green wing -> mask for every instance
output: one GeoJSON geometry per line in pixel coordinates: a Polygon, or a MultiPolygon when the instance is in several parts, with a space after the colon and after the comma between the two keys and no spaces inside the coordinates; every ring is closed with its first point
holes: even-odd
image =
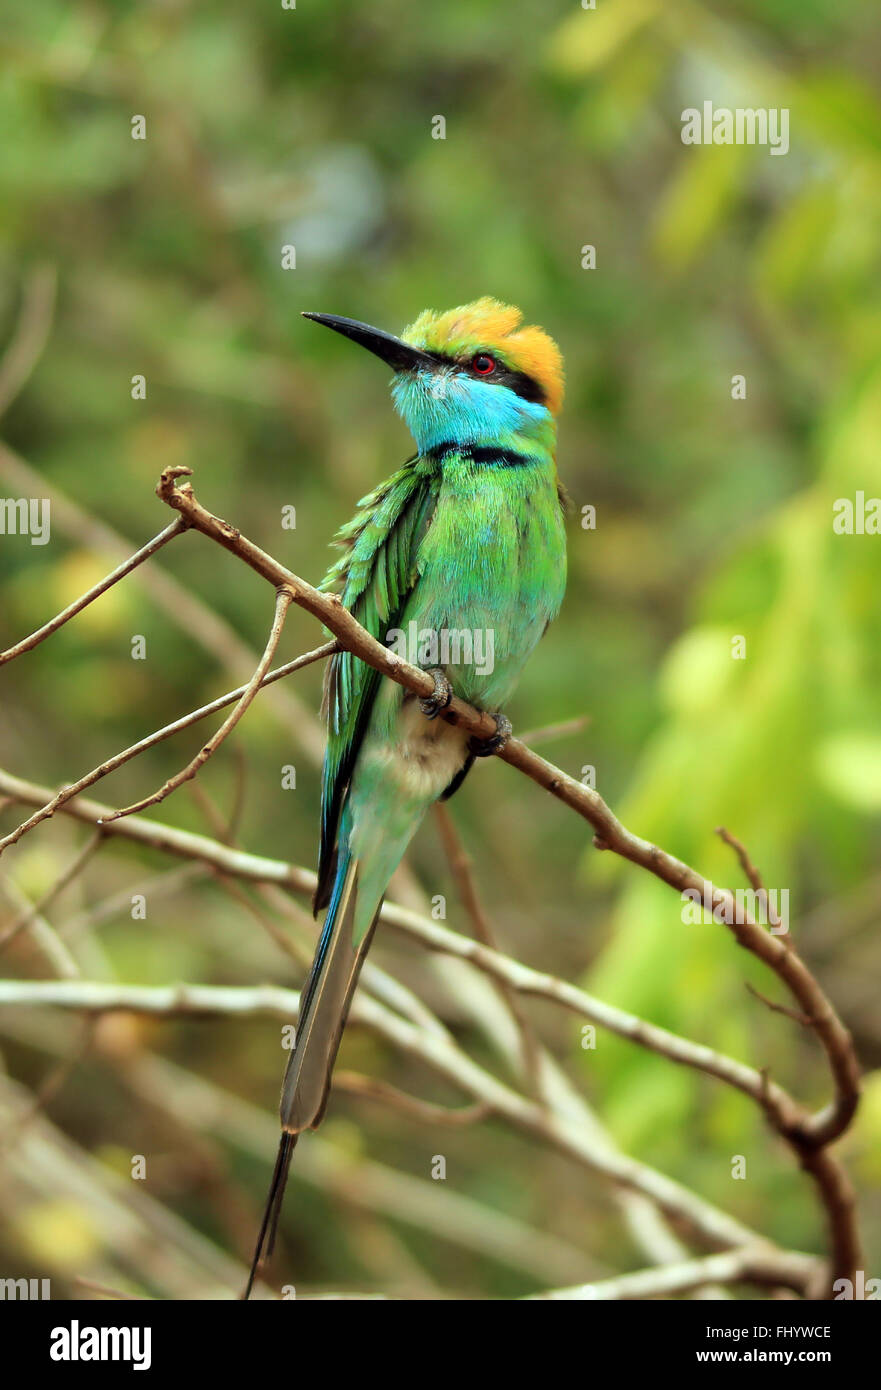
{"type": "MultiPolygon", "coordinates": [[[[344,605],[376,639],[384,643],[388,629],[395,626],[417,578],[416,554],[434,513],[439,479],[436,463],[415,457],[360,502],[355,517],[338,532],[336,543],[344,547],[346,553],[329,571],[320,588],[339,592],[344,605]]],[[[329,661],[325,683],[325,710],[328,722],[328,741],[323,772],[321,838],[315,905],[316,911],[328,902],[335,869],[335,853],[342,803],[381,677],[377,671],[349,653],[341,651],[329,661]]]]}

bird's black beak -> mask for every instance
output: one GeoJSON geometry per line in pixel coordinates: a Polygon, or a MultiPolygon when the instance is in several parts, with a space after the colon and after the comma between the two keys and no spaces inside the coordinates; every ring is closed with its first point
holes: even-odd
{"type": "Polygon", "coordinates": [[[345,317],[304,311],[302,316],[328,327],[359,344],[379,357],[397,372],[425,368],[433,369],[438,365],[431,355],[406,343],[400,339],[366,324],[345,317]]]}

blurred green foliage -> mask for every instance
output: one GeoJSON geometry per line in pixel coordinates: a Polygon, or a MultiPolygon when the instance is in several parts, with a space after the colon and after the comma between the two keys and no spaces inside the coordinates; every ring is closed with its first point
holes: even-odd
{"type": "MultiPolygon", "coordinates": [[[[558,465],[573,499],[567,604],[526,674],[511,717],[520,730],[588,713],[592,723],[546,751],[573,775],[595,766],[598,788],[631,828],[734,887],[739,870],[713,829],[723,823],[746,842],[770,885],[790,889],[793,934],[855,1033],[867,1070],[881,1066],[877,995],[881,757],[881,537],[833,533],[835,499],[881,496],[881,128],[879,21],[872,7],[838,0],[603,0],[590,12],[570,0],[450,0],[442,6],[300,0],[299,7],[37,0],[4,15],[0,86],[0,324],[11,339],[29,277],[43,264],[58,268],[58,300],[44,355],[4,420],[6,441],[89,515],[139,545],[169,520],[152,491],[163,465],[189,464],[202,500],[313,582],[328,565],[327,543],[362,494],[406,457],[410,442],[391,409],[381,368],[299,318],[301,308],[348,314],[396,331],[424,306],[443,308],[488,293],[518,304],[559,339],[568,366],[558,465]],[[759,147],[683,147],[679,113],[710,98],[718,105],[789,107],[791,150],[783,159],[759,147]],[[133,374],[146,375],[147,400],[131,400],[133,374]],[[147,140],[129,138],[133,115],[146,116],[147,140]],[[283,245],[296,246],[296,270],[281,270],[283,245]],[[297,531],[281,528],[283,506],[296,506],[297,531]],[[446,116],[446,140],[430,138],[434,115],[446,116]],[[597,507],[596,530],[579,526],[586,505],[597,507]],[[731,399],[734,375],[746,377],[746,399],[731,399]],[[582,269],[583,246],[596,246],[596,269],[582,269]]],[[[733,1052],[820,1104],[828,1083],[811,1040],[745,992],[768,984],[719,927],[683,927],[675,895],[636,870],[594,854],[583,823],[506,768],[486,766],[451,803],[477,861],[480,885],[505,949],[670,1028],[733,1052]]],[[[20,775],[56,784],[234,683],[218,661],[132,580],[3,674],[2,764],[20,775]],[[132,634],[146,636],[148,661],[130,660],[132,634]]],[[[823,1236],[807,1186],[742,1098],[610,1038],[583,1053],[577,1028],[547,1011],[539,1020],[623,1144],[783,1242],[815,1249],[823,1236]],[[731,1181],[731,1155],[747,1155],[748,1181],[731,1181]]],[[[290,979],[250,918],[212,885],[188,884],[140,924],[121,911],[99,931],[107,971],[129,981],[290,979]]],[[[620,1264],[620,1231],[602,1191],[554,1157],[485,1127],[443,1136],[456,1186],[620,1264]]],[[[311,866],[315,856],[318,788],[315,743],[320,671],[294,677],[302,719],[258,703],[236,736],[248,763],[241,844],[311,866]],[[297,764],[297,791],[282,791],[280,766],[297,764]]],[[[111,566],[56,510],[51,546],[0,544],[2,645],[44,620],[111,566]]],[[[275,1027],[144,1027],[152,1045],[272,1108],[279,1077],[275,1027]]],[[[158,561],[256,648],[269,626],[272,594],[209,543],[189,535],[158,561]]],[[[53,1112],[83,1144],[139,1149],[138,1119],[90,1062],[67,1085],[53,1112]]],[[[371,1285],[371,1271],[340,1213],[288,1216],[303,1281],[371,1285]]],[[[399,1117],[338,1097],[329,1125],[358,1121],[362,1149],[424,1174],[427,1139],[399,1117]]],[[[877,1070],[847,1151],[857,1179],[878,1274],[881,1087],[877,1070]]],[[[52,821],[8,856],[18,883],[39,895],[67,863],[82,832],[52,821]]],[[[52,920],[164,867],[158,856],[105,848],[52,920]]],[[[156,749],[97,790],[118,805],[160,784],[198,745],[199,730],[156,749]]],[[[441,1285],[498,1295],[521,1291],[510,1271],[420,1248],[441,1285]]],[[[410,856],[426,892],[450,894],[450,923],[467,931],[431,824],[410,856]]],[[[399,1064],[365,1037],[346,1040],[349,1062],[398,1077],[399,1064]]],[[[222,806],[233,798],[237,762],[228,746],[202,780],[222,806]]],[[[161,809],[172,823],[207,830],[203,810],[181,791],[161,809]]],[[[297,612],[284,639],[288,655],[317,643],[316,624],[297,612]]],[[[212,1223],[191,1192],[179,1197],[194,1221],[212,1223]]],[[[25,1076],[37,1063],[11,1049],[25,1076]]]]}

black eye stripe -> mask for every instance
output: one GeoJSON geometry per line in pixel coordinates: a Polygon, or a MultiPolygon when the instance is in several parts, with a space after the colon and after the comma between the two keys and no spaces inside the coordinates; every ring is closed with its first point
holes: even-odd
{"type": "Polygon", "coordinates": [[[535,403],[546,404],[546,394],[537,382],[526,374],[502,368],[499,373],[498,378],[501,382],[523,398],[535,403]]]}
{"type": "MultiPolygon", "coordinates": [[[[546,394],[538,383],[526,374],[509,368],[493,353],[488,352],[484,355],[493,357],[496,363],[495,370],[483,378],[492,384],[503,385],[528,401],[545,405],[547,400],[546,394]]],[[[467,371],[475,354],[464,362],[444,354],[433,352],[429,354],[439,366],[455,367],[467,371]]],[[[480,374],[470,373],[480,380],[480,374]]]]}

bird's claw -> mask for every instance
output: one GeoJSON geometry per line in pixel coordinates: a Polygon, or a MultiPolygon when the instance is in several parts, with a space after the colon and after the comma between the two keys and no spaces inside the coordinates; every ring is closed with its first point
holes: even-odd
{"type": "Polygon", "coordinates": [[[473,736],[469,741],[469,751],[476,757],[484,757],[496,754],[506,745],[512,735],[512,725],[504,714],[498,713],[493,716],[496,724],[496,732],[487,739],[480,739],[473,736]]]}
{"type": "Polygon", "coordinates": [[[434,690],[431,696],[419,697],[419,703],[422,713],[429,719],[435,719],[442,711],[448,707],[453,697],[452,687],[443,669],[439,667],[427,669],[426,674],[431,675],[434,681],[434,690]]]}

